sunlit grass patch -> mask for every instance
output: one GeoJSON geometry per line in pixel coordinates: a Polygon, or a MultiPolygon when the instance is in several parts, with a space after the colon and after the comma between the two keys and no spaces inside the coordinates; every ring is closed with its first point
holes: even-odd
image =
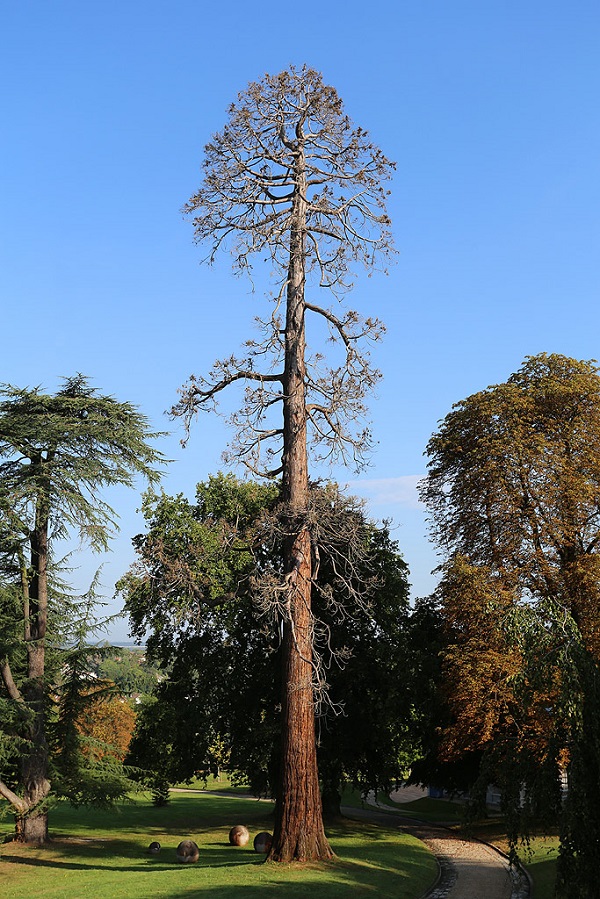
{"type": "MultiPolygon", "coordinates": [[[[436,876],[436,862],[424,845],[412,837],[362,822],[341,822],[327,832],[337,857],[334,863],[284,866],[265,862],[252,850],[252,839],[246,848],[230,847],[227,833],[234,824],[244,823],[252,833],[272,829],[272,805],[254,800],[176,793],[167,807],[155,808],[147,797],[138,796],[115,811],[86,810],[60,806],[51,813],[52,842],[44,848],[32,848],[8,842],[1,847],[2,897],[8,899],[31,895],[45,899],[70,899],[89,896],[97,899],[145,899],[149,896],[177,898],[192,894],[200,896],[210,892],[222,899],[234,899],[242,888],[250,899],[261,899],[278,889],[294,899],[318,895],[324,899],[345,899],[348,895],[412,899],[422,894],[436,876]],[[177,864],[175,850],[181,838],[195,839],[201,852],[198,864],[184,866],[177,864]],[[158,856],[149,856],[146,847],[155,839],[163,846],[158,856]]],[[[0,824],[1,834],[9,834],[13,828],[7,819],[0,824]]]]}

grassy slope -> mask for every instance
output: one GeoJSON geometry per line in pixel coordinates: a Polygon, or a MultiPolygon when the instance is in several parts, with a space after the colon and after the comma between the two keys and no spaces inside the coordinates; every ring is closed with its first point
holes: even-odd
{"type": "Polygon", "coordinates": [[[557,837],[536,837],[531,840],[531,855],[524,855],[523,860],[533,880],[534,886],[534,899],[553,899],[556,877],[556,864],[559,842],[557,837]]]}
{"type": "MultiPolygon", "coordinates": [[[[3,899],[33,895],[47,899],[77,899],[90,896],[100,899],[145,899],[149,896],[176,898],[215,892],[221,899],[234,899],[242,887],[249,899],[268,896],[284,887],[286,896],[296,899],[317,895],[323,899],[369,896],[409,899],[420,896],[435,878],[436,866],[433,857],[416,839],[377,827],[351,822],[330,828],[329,837],[339,859],[333,864],[284,866],[267,864],[248,847],[241,849],[229,847],[227,837],[231,825],[244,822],[253,834],[270,826],[270,806],[250,800],[177,793],[166,808],[156,809],[147,798],[138,798],[111,812],[75,810],[63,805],[51,813],[52,844],[39,850],[10,843],[2,845],[0,867],[3,899]],[[175,861],[175,849],[181,838],[193,838],[200,847],[200,860],[196,865],[182,866],[175,861]],[[151,840],[159,840],[164,848],[157,857],[149,857],[145,851],[151,840]]],[[[0,834],[10,834],[12,827],[8,821],[0,823],[0,834]]]]}
{"type": "Polygon", "coordinates": [[[378,802],[388,810],[393,811],[404,816],[434,823],[457,824],[462,822],[464,814],[464,806],[458,803],[447,800],[424,797],[408,803],[396,803],[381,793],[378,797],[378,802]]]}

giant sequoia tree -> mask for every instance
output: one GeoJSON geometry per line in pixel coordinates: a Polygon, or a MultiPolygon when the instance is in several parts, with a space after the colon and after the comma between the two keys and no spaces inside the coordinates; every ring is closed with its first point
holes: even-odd
{"type": "Polygon", "coordinates": [[[308,448],[316,458],[360,460],[369,443],[369,433],[361,424],[364,394],[378,378],[359,342],[379,337],[382,328],[376,320],[331,309],[306,296],[309,284],[338,295],[349,289],[354,262],[371,268],[392,251],[383,183],[390,177],[392,166],[363,130],[351,123],[334,88],[324,84],[320,74],[307,68],[291,69],[249,85],[230,108],[228,122],[206,147],[203,183],[185,209],[193,219],[197,243],[205,245],[210,262],[222,248],[231,252],[235,270],[250,273],[254,258],[269,259],[276,288],[271,315],[262,322],[263,339],[249,342],[246,356],[217,362],[208,378],[191,378],[173,412],[189,421],[198,411],[212,408],[219,392],[239,381],[246,385],[243,406],[233,417],[236,434],[231,453],[259,475],[283,476],[283,508],[280,518],[285,535],[284,568],[278,590],[269,593],[284,622],[285,644],[282,757],[272,858],[278,860],[328,858],[331,853],[322,827],[314,737],[314,668],[311,590],[315,560],[308,520],[308,448]],[[343,352],[337,364],[326,368],[318,354],[307,354],[307,317],[322,321],[343,352]]]}
{"type": "Polygon", "coordinates": [[[57,699],[47,662],[49,647],[55,656],[65,638],[69,610],[63,593],[56,546],[61,539],[74,534],[94,550],[105,550],[116,518],[112,510],[98,495],[98,491],[113,484],[131,485],[138,472],[153,481],[157,476],[152,465],[162,457],[147,442],[151,437],[145,417],[131,405],[97,393],[80,375],[68,380],[54,397],[36,389],[3,388],[0,394],[0,689],[0,794],[11,806],[16,817],[16,838],[30,842],[43,842],[47,836],[47,813],[51,787],[50,729],[57,699]]]}
{"type": "Polygon", "coordinates": [[[440,590],[449,626],[450,646],[445,658],[455,720],[445,736],[449,751],[479,748],[496,763],[495,776],[503,779],[509,806],[518,807],[520,787],[526,781],[528,801],[534,801],[536,786],[542,785],[562,819],[561,895],[578,898],[597,895],[596,864],[600,832],[600,819],[595,799],[600,761],[598,689],[600,656],[600,378],[596,365],[556,354],[529,357],[510,379],[471,396],[454,407],[428,445],[429,471],[422,493],[430,509],[438,544],[448,554],[440,590]],[[570,797],[561,811],[556,769],[567,766],[570,797]]]}

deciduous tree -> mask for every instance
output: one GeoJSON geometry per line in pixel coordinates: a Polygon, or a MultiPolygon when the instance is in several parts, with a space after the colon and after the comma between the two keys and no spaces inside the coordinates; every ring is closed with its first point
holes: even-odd
{"type": "Polygon", "coordinates": [[[109,685],[92,692],[91,699],[86,705],[76,723],[77,730],[86,738],[83,751],[87,754],[101,758],[108,754],[123,762],[127,754],[135,726],[136,714],[131,705],[109,685]],[[98,696],[93,696],[98,692],[102,694],[98,696]]]}
{"type": "Polygon", "coordinates": [[[2,607],[7,626],[0,636],[0,672],[7,715],[3,723],[4,738],[16,752],[0,779],[0,795],[10,803],[15,813],[17,839],[42,842],[47,838],[47,812],[51,786],[49,771],[49,726],[53,706],[47,658],[48,645],[57,651],[65,637],[65,593],[59,591],[60,573],[56,555],[59,539],[75,534],[93,550],[106,550],[116,514],[97,494],[104,488],[116,484],[132,485],[137,473],[156,481],[155,465],[162,457],[147,441],[152,438],[146,418],[132,406],[96,392],[81,375],[68,379],[54,396],[37,389],[22,389],[6,386],[0,394],[0,532],[2,607]]]}
{"type": "Polygon", "coordinates": [[[481,747],[503,764],[495,772],[503,778],[509,804],[517,808],[521,783],[528,786],[528,803],[537,782],[547,787],[550,768],[554,809],[559,809],[557,769],[567,764],[571,792],[563,815],[562,886],[564,896],[592,896],[595,871],[594,837],[600,830],[598,814],[578,791],[584,788],[582,773],[586,765],[591,783],[598,773],[598,742],[588,727],[597,706],[600,639],[600,378],[595,364],[558,355],[543,354],[528,358],[508,382],[488,388],[457,404],[428,444],[429,472],[422,491],[431,511],[435,538],[448,557],[440,587],[452,640],[446,658],[456,715],[446,737],[454,750],[481,747]],[[585,826],[569,811],[577,806],[587,814],[585,826]]]}
{"type": "Polygon", "coordinates": [[[151,694],[159,676],[159,672],[148,663],[143,650],[139,649],[126,649],[122,647],[114,647],[109,650],[108,645],[103,647],[99,657],[92,662],[94,671],[100,678],[114,682],[124,696],[131,697],[135,694],[151,694]]]}
{"type": "Polygon", "coordinates": [[[392,251],[383,183],[389,178],[392,166],[363,129],[352,125],[335,90],[314,69],[291,69],[249,85],[230,108],[228,122],[206,147],[203,183],[185,209],[193,219],[197,242],[207,247],[210,262],[222,248],[231,251],[235,271],[250,273],[254,257],[270,260],[276,287],[272,314],[262,324],[265,339],[249,342],[247,356],[217,362],[208,378],[191,378],[173,412],[189,422],[198,411],[213,408],[220,391],[238,382],[245,384],[244,404],[233,417],[236,435],[231,454],[257,474],[283,477],[282,527],[285,533],[284,568],[280,580],[278,607],[284,619],[283,736],[275,830],[270,858],[277,860],[330,858],[331,853],[322,826],[315,750],[313,690],[314,656],[311,587],[315,562],[308,519],[308,447],[316,458],[360,460],[371,439],[361,424],[365,394],[378,378],[359,342],[379,337],[382,327],[376,320],[327,308],[307,296],[308,284],[340,294],[349,289],[354,262],[371,268],[392,251]],[[320,320],[343,350],[340,363],[326,369],[319,354],[307,355],[306,317],[320,320]]]}

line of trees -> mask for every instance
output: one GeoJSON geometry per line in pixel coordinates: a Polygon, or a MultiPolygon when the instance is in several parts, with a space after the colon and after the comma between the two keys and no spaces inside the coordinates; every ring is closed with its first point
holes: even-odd
{"type": "MultiPolygon", "coordinates": [[[[430,781],[451,785],[461,762],[473,795],[492,780],[501,787],[513,847],[532,819],[560,820],[559,896],[593,896],[597,839],[598,705],[598,547],[600,543],[600,378],[595,364],[544,354],[529,358],[510,379],[456,404],[428,445],[429,473],[421,488],[437,539],[446,556],[436,600],[409,607],[406,567],[386,525],[375,527],[359,504],[332,484],[311,484],[304,520],[311,538],[313,646],[320,661],[312,711],[317,710],[320,784],[327,812],[338,813],[341,788],[348,782],[362,790],[387,789],[428,749],[432,764],[421,769],[430,781]],[[559,774],[568,774],[568,799],[561,798],[559,774]]],[[[1,611],[1,794],[14,808],[17,838],[40,842],[47,838],[47,810],[59,796],[78,802],[110,803],[132,786],[121,765],[133,721],[124,724],[120,753],[105,741],[102,716],[112,715],[107,688],[93,673],[94,660],[83,642],[93,598],[69,597],[52,547],[71,527],[98,549],[105,546],[114,515],[96,494],[99,487],[128,482],[139,472],[154,480],[161,453],[151,448],[147,421],[132,407],[99,394],[78,375],[53,397],[36,390],[5,389],[0,407],[2,520],[1,611]]],[[[142,502],[148,530],[134,539],[138,560],[120,582],[135,636],[148,635],[148,653],[169,672],[140,716],[128,761],[168,780],[186,779],[200,768],[225,762],[258,792],[279,795],[283,719],[280,712],[284,619],[271,596],[285,585],[286,516],[280,483],[240,481],[232,475],[218,475],[198,485],[195,502],[150,491],[142,502]]]]}

